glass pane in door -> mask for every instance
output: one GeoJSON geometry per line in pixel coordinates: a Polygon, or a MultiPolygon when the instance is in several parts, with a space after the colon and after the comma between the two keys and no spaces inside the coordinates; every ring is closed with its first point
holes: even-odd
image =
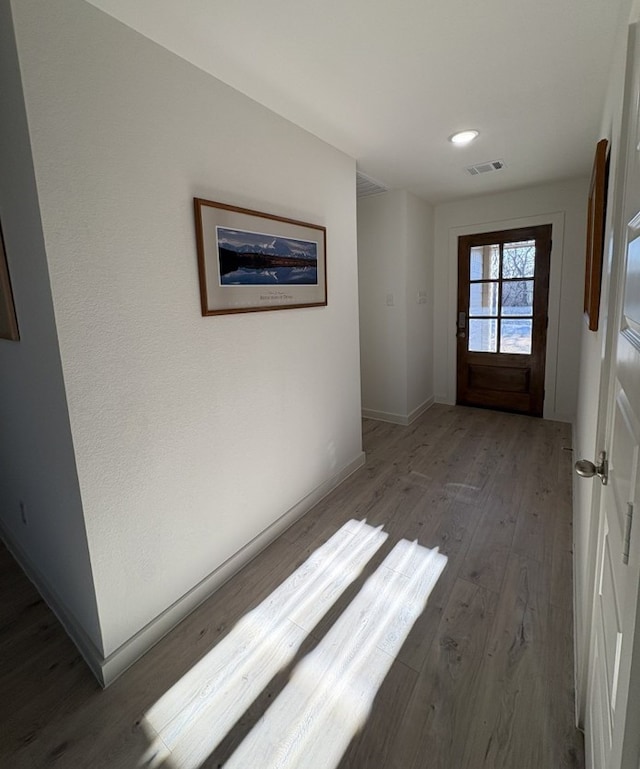
{"type": "Polygon", "coordinates": [[[497,352],[497,325],[498,321],[495,319],[469,319],[469,329],[468,350],[472,352],[497,352]]]}
{"type": "Polygon", "coordinates": [[[500,353],[525,354],[531,354],[532,323],[532,319],[501,320],[500,347],[500,353]]]}
{"type": "Polygon", "coordinates": [[[505,243],[503,251],[503,259],[502,278],[525,278],[534,276],[535,260],[535,240],[521,242],[505,243]]]}
{"type": "Polygon", "coordinates": [[[533,315],[533,298],[534,280],[520,280],[518,281],[504,281],[502,287],[501,315],[512,316],[533,315]]]}
{"type": "Polygon", "coordinates": [[[498,314],[498,282],[487,282],[485,283],[471,283],[470,288],[469,316],[485,315],[492,315],[494,316],[498,314]]]}
{"type": "Polygon", "coordinates": [[[487,245],[485,246],[475,246],[470,249],[470,280],[494,280],[499,278],[500,253],[500,249],[499,245],[487,245]]]}

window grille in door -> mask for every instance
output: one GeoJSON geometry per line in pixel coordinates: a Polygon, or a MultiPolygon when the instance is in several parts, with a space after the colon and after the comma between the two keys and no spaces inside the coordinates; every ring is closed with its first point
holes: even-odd
{"type": "Polygon", "coordinates": [[[527,240],[518,242],[473,246],[470,253],[469,316],[469,351],[476,352],[530,354],[532,339],[535,260],[535,240],[527,240]]]}

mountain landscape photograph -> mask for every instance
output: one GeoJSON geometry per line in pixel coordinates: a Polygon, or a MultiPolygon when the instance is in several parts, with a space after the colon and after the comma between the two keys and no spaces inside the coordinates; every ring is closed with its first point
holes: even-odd
{"type": "Polygon", "coordinates": [[[216,232],[219,265],[220,285],[317,285],[317,262],[318,246],[317,242],[290,238],[274,235],[226,228],[218,226],[216,232]]]}

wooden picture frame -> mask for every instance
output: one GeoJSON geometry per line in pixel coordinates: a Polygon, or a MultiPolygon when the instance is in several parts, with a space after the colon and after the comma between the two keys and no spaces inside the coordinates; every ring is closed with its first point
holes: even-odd
{"type": "Polygon", "coordinates": [[[608,156],[608,139],[601,139],[597,144],[591,180],[588,202],[586,255],[584,301],[584,311],[589,330],[598,331],[604,243],[604,229],[605,223],[609,157],[608,156]]]}
{"type": "Polygon", "coordinates": [[[321,306],[327,305],[326,254],[326,229],[321,226],[194,197],[194,205],[202,316],[321,306]]]}
{"type": "Polygon", "coordinates": [[[0,224],[0,338],[18,342],[20,340],[10,279],[2,229],[0,224]]]}

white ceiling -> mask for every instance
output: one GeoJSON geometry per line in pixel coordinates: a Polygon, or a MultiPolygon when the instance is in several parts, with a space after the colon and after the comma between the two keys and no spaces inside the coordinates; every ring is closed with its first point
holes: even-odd
{"type": "Polygon", "coordinates": [[[433,203],[589,174],[598,135],[618,17],[626,0],[267,0],[89,0],[92,4],[355,158],[361,171],[392,188],[405,188],[433,203]],[[468,148],[453,147],[446,139],[454,131],[468,127],[480,129],[480,137],[468,148]],[[505,169],[473,178],[463,170],[467,165],[503,159],[505,169]]]}

